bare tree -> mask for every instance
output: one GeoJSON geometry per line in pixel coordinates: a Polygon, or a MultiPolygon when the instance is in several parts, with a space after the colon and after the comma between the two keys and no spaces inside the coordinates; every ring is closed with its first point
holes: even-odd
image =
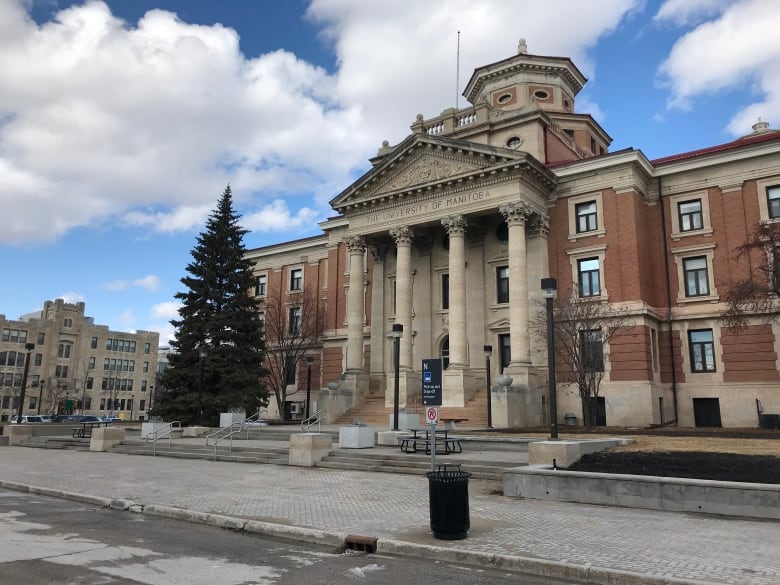
{"type": "Polygon", "coordinates": [[[266,353],[264,365],[268,372],[265,384],[273,393],[281,419],[286,420],[284,405],[290,395],[297,393],[298,388],[288,395],[288,388],[294,381],[298,365],[310,349],[318,343],[325,326],[325,314],[324,307],[312,290],[307,287],[300,291],[288,293],[275,289],[271,289],[261,303],[260,309],[264,314],[264,329],[266,344],[266,353]]]}
{"type": "MultiPolygon", "coordinates": [[[[604,375],[604,348],[618,337],[629,336],[628,328],[631,326],[629,309],[616,308],[603,301],[597,299],[579,298],[575,289],[574,293],[555,299],[553,312],[554,318],[556,363],[565,366],[558,370],[559,381],[568,381],[575,384],[581,401],[584,425],[589,429],[596,425],[597,413],[596,405],[604,375]]],[[[546,322],[546,314],[542,310],[530,326],[537,337],[546,340],[547,335],[546,322]]]]}
{"type": "Polygon", "coordinates": [[[747,264],[747,276],[733,283],[723,296],[727,304],[722,316],[727,325],[738,330],[745,327],[748,317],[754,315],[761,315],[768,321],[775,320],[780,310],[779,298],[780,292],[780,224],[759,222],[755,227],[752,236],[735,249],[735,260],[747,264]]]}

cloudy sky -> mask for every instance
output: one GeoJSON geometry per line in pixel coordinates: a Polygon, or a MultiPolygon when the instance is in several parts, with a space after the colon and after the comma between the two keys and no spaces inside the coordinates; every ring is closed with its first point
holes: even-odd
{"type": "Polygon", "coordinates": [[[0,313],[11,319],[40,308],[47,298],[86,302],[87,314],[116,330],[152,329],[167,339],[176,307],[173,301],[198,232],[227,184],[231,184],[250,248],[317,234],[317,222],[333,214],[327,202],[364,171],[383,140],[400,142],[418,113],[430,117],[466,101],[459,95],[474,68],[515,54],[519,38],[526,38],[530,53],[571,57],[590,80],[577,100],[577,111],[592,114],[614,139],[612,150],[631,146],[654,158],[722,143],[748,133],[758,117],[780,127],[780,9],[774,0],[351,0],[0,0],[0,254],[4,270],[0,282],[0,313]]]}

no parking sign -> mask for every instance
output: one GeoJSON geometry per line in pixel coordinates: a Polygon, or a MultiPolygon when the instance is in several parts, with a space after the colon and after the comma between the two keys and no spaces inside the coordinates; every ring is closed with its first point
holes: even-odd
{"type": "Polygon", "coordinates": [[[426,407],[425,412],[426,420],[426,424],[438,424],[439,418],[439,411],[438,407],[426,407]]]}

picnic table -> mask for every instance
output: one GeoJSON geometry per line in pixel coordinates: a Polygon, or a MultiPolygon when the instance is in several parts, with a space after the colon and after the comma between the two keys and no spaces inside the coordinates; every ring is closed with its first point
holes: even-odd
{"type": "MultiPolygon", "coordinates": [[[[415,453],[424,449],[426,454],[430,454],[433,441],[434,431],[432,425],[427,425],[423,427],[410,427],[411,435],[402,435],[399,437],[401,450],[406,453],[415,453]]],[[[462,452],[462,448],[460,438],[449,435],[450,429],[437,427],[435,431],[436,454],[443,454],[443,455],[462,452]]]]}
{"type": "Polygon", "coordinates": [[[72,438],[91,438],[92,432],[94,428],[103,426],[106,427],[110,424],[108,421],[86,421],[84,422],[78,423],[82,426],[72,428],[72,438]]]}

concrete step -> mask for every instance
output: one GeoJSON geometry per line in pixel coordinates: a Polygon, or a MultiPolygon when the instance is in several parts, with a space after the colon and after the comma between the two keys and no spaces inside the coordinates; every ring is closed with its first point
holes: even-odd
{"type": "Polygon", "coordinates": [[[54,437],[47,436],[29,437],[24,441],[21,446],[33,448],[62,449],[85,450],[89,450],[90,444],[90,439],[86,438],[54,437]]]}
{"type": "MultiPolygon", "coordinates": [[[[215,459],[215,452],[213,447],[172,444],[171,446],[158,444],[156,450],[151,443],[132,443],[126,442],[112,447],[111,452],[127,454],[153,456],[160,456],[193,459],[215,459]]],[[[216,460],[237,462],[286,464],[288,459],[287,451],[283,449],[238,448],[234,446],[232,450],[224,447],[218,447],[216,454],[216,460]]]]}

